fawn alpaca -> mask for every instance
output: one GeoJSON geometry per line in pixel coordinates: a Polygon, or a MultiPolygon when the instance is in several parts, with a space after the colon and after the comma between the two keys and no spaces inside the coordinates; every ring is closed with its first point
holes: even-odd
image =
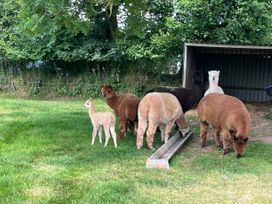
{"type": "Polygon", "coordinates": [[[219,86],[218,87],[219,77],[220,71],[210,71],[208,72],[209,76],[209,87],[207,91],[205,92],[204,96],[205,96],[211,93],[220,93],[224,94],[224,93],[223,89],[219,86]]]}
{"type": "Polygon", "coordinates": [[[102,144],[102,126],[103,126],[105,133],[106,138],[104,147],[106,147],[108,143],[110,137],[110,133],[111,133],[113,140],[115,148],[117,147],[116,135],[115,128],[115,118],[112,112],[96,112],[95,109],[94,103],[92,98],[91,98],[85,102],[85,107],[89,108],[89,114],[91,121],[93,125],[92,140],[91,145],[93,145],[95,141],[95,138],[97,134],[97,130],[98,131],[100,144],[101,142],[102,144]]]}
{"type": "Polygon", "coordinates": [[[162,93],[155,92],[145,95],[140,102],[138,110],[138,117],[139,121],[137,133],[137,148],[140,149],[143,144],[143,136],[147,128],[147,144],[150,149],[154,149],[153,144],[154,135],[158,126],[160,127],[162,140],[167,141],[171,130],[175,122],[176,122],[179,128],[183,135],[189,130],[189,128],[184,116],[182,109],[177,98],[173,95],[169,93],[162,93]]]}

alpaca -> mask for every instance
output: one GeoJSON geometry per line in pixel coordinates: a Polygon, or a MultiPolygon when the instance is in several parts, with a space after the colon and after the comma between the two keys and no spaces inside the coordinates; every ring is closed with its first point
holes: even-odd
{"type": "Polygon", "coordinates": [[[143,137],[148,125],[147,136],[147,144],[150,149],[154,149],[153,144],[154,135],[158,126],[160,127],[162,140],[167,141],[169,137],[169,134],[175,122],[178,124],[179,128],[183,135],[188,132],[189,128],[184,116],[182,109],[177,98],[173,95],[169,93],[161,93],[153,92],[155,93],[150,93],[144,96],[139,105],[138,111],[138,115],[139,123],[137,133],[137,148],[140,149],[143,144],[143,137]]]}
{"type": "Polygon", "coordinates": [[[97,130],[98,131],[100,144],[101,142],[102,144],[102,127],[100,126],[103,126],[105,133],[106,138],[104,147],[106,147],[108,143],[110,137],[110,133],[111,133],[113,140],[115,149],[117,146],[116,136],[115,129],[115,118],[112,112],[96,112],[93,100],[91,97],[90,99],[86,101],[85,106],[85,107],[89,108],[89,114],[91,121],[93,125],[92,140],[91,145],[93,145],[95,141],[95,138],[97,134],[97,130]]]}
{"type": "Polygon", "coordinates": [[[198,115],[201,123],[200,130],[201,144],[203,148],[205,146],[207,131],[210,124],[212,127],[212,133],[215,138],[215,141],[218,146],[224,148],[224,154],[229,153],[232,146],[232,137],[234,141],[233,146],[236,153],[237,159],[241,156],[244,151],[246,144],[248,140],[248,134],[250,127],[251,120],[250,115],[245,106],[240,100],[236,98],[231,96],[218,93],[212,93],[202,98],[199,103],[198,108],[198,115]],[[220,138],[220,132],[222,131],[224,137],[223,144],[220,138]]]}
{"type": "Polygon", "coordinates": [[[210,71],[208,72],[209,76],[209,87],[207,91],[205,92],[204,96],[205,96],[211,93],[220,93],[224,94],[224,93],[223,89],[219,86],[218,87],[219,77],[220,71],[210,71]]]}
{"type": "Polygon", "coordinates": [[[156,87],[149,90],[145,93],[145,95],[149,93],[156,92],[164,92],[173,94],[178,100],[182,108],[184,114],[189,110],[197,106],[198,103],[203,96],[204,95],[203,84],[203,77],[201,73],[200,72],[196,72],[193,77],[193,87],[192,89],[176,87],[156,87]]]}
{"type": "Polygon", "coordinates": [[[140,100],[139,98],[134,95],[130,94],[122,94],[118,96],[115,92],[112,86],[105,84],[101,86],[101,90],[102,94],[106,99],[107,104],[112,108],[119,119],[119,137],[122,139],[125,135],[127,131],[127,127],[129,127],[133,134],[136,134],[138,124],[137,115],[137,111],[140,100]]]}

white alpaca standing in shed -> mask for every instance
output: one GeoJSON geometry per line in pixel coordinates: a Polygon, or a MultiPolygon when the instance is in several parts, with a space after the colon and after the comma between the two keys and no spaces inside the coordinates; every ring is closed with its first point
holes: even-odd
{"type": "Polygon", "coordinates": [[[211,93],[220,93],[224,94],[224,93],[223,89],[219,86],[218,87],[219,77],[220,71],[217,71],[213,70],[208,72],[209,76],[209,87],[207,91],[205,92],[204,96],[205,96],[211,93]]]}
{"type": "Polygon", "coordinates": [[[91,121],[93,125],[92,140],[91,145],[93,145],[94,144],[96,135],[98,130],[99,140],[101,144],[102,142],[102,125],[104,128],[106,138],[104,147],[106,147],[108,143],[110,137],[110,133],[111,133],[113,140],[115,148],[117,147],[116,135],[115,128],[115,117],[113,113],[109,112],[96,112],[95,109],[94,103],[92,98],[86,101],[85,106],[85,107],[89,108],[89,114],[91,121]]]}

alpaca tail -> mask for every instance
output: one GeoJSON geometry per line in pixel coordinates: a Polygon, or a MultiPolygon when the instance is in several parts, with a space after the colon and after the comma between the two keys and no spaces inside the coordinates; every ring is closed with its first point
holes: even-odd
{"type": "Polygon", "coordinates": [[[126,115],[127,119],[131,120],[129,121],[133,121],[137,120],[137,114],[138,104],[136,107],[136,104],[130,104],[126,109],[126,115]]]}

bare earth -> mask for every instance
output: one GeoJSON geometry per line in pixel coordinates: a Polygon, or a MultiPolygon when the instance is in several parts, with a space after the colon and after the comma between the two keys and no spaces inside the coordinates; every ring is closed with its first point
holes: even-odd
{"type": "MultiPolygon", "coordinates": [[[[265,118],[265,116],[272,112],[272,102],[267,102],[269,103],[254,103],[246,104],[246,106],[249,111],[251,115],[252,121],[252,125],[250,135],[250,140],[263,142],[264,143],[272,144],[272,120],[265,118]]],[[[192,122],[190,123],[192,127],[196,127],[199,126],[199,121],[197,117],[197,112],[196,110],[192,110],[186,113],[187,118],[192,118],[192,122]]],[[[212,137],[208,136],[210,140],[211,138],[212,137]]]]}

